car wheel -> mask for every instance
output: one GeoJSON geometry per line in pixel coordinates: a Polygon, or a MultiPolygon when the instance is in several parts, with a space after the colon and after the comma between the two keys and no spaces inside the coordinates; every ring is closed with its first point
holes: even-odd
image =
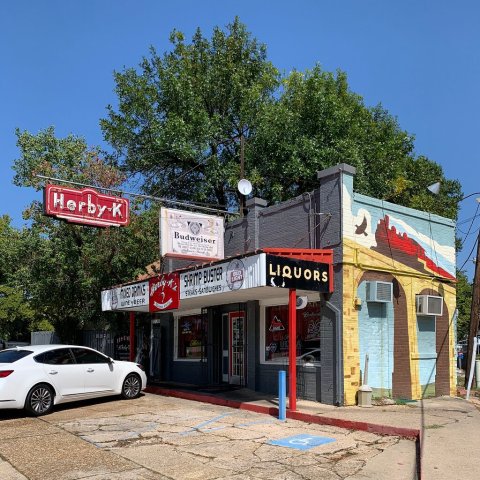
{"type": "Polygon", "coordinates": [[[137,398],[140,394],[141,388],[142,386],[140,377],[134,373],[130,373],[125,379],[123,383],[122,390],[121,394],[124,399],[132,399],[137,398]]]}
{"type": "Polygon", "coordinates": [[[52,410],[54,397],[53,391],[51,387],[45,384],[38,384],[33,387],[29,392],[26,399],[25,406],[26,411],[32,415],[37,416],[48,414],[52,410]]]}

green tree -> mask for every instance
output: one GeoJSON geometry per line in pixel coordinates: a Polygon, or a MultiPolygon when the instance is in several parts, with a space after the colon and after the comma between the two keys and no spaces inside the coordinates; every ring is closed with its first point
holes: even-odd
{"type": "Polygon", "coordinates": [[[283,80],[283,88],[277,100],[264,106],[257,130],[249,149],[249,167],[256,170],[255,178],[262,179],[256,184],[259,195],[272,201],[282,201],[317,187],[316,172],[339,163],[347,163],[356,167],[355,190],[364,194],[455,218],[461,191],[458,181],[446,181],[441,166],[424,157],[414,157],[414,138],[399,127],[397,120],[379,105],[368,109],[360,96],[350,91],[345,73],[339,71],[335,74],[323,71],[318,64],[313,70],[305,72],[293,72],[283,80]],[[440,195],[434,198],[425,187],[439,180],[443,181],[440,195]]]}
{"type": "Polygon", "coordinates": [[[140,174],[144,190],[149,193],[177,199],[212,202],[234,206],[237,200],[234,187],[240,178],[241,136],[246,140],[244,162],[246,175],[256,187],[256,194],[274,203],[316,188],[316,171],[344,162],[356,166],[355,188],[358,192],[455,218],[461,191],[459,182],[446,180],[440,166],[427,158],[414,156],[414,137],[402,130],[395,118],[380,105],[372,108],[365,107],[362,97],[349,90],[346,74],[325,72],[318,65],[304,73],[295,71],[281,79],[276,69],[267,58],[265,46],[257,42],[236,17],[225,31],[215,27],[211,39],[205,38],[199,29],[187,45],[181,32],[174,31],[171,35],[172,50],[160,57],[153,48],[149,58],[143,58],[138,70],[131,68],[115,74],[118,109],[108,106],[108,117],[100,122],[105,138],[113,148],[117,159],[130,175],[140,174]],[[441,180],[443,185],[440,197],[433,199],[425,189],[430,184],[441,180]]]}
{"type": "Polygon", "coordinates": [[[457,338],[460,340],[467,338],[469,333],[471,308],[472,292],[472,284],[468,282],[468,279],[464,272],[457,270],[457,283],[456,287],[458,316],[457,323],[457,338]]]}
{"type": "Polygon", "coordinates": [[[21,253],[21,248],[23,240],[22,232],[10,226],[11,220],[7,215],[0,217],[0,251],[3,253],[0,257],[0,338],[7,339],[28,339],[30,328],[34,318],[34,314],[22,283],[18,277],[17,272],[23,260],[21,253]]]}
{"type": "Polygon", "coordinates": [[[236,200],[235,188],[240,176],[240,145],[242,136],[247,142],[254,136],[260,110],[271,101],[278,84],[278,72],[266,57],[266,48],[251,37],[237,17],[227,28],[227,33],[215,27],[211,40],[205,38],[198,28],[190,44],[185,43],[183,34],[175,30],[171,35],[172,51],[159,56],[152,47],[149,58],[144,58],[140,65],[140,73],[131,68],[115,75],[116,89],[119,104],[118,111],[108,106],[108,118],[100,121],[105,137],[112,146],[128,172],[143,175],[143,188],[147,193],[178,199],[211,202],[228,206],[236,200]]]}
{"type": "MultiPolygon", "coordinates": [[[[26,231],[20,255],[23,260],[16,272],[17,278],[21,278],[37,320],[49,320],[63,340],[73,341],[76,330],[83,328],[101,328],[112,319],[111,315],[107,318],[101,314],[100,291],[112,285],[131,280],[157,257],[158,227],[154,209],[146,210],[144,206],[133,204],[131,211],[131,224],[125,228],[95,228],[67,223],[44,215],[42,205],[35,201],[23,214],[31,223],[30,228],[26,231]]],[[[122,182],[124,177],[118,170],[100,157],[97,149],[89,148],[83,139],[71,135],[62,139],[55,138],[54,128],[49,128],[35,135],[17,130],[18,144],[21,154],[14,164],[16,184],[40,189],[44,180],[35,175],[44,175],[106,188],[114,188],[122,182]]]]}

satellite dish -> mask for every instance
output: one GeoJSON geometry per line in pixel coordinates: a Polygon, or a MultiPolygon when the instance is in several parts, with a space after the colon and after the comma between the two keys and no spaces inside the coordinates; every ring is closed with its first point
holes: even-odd
{"type": "Polygon", "coordinates": [[[239,192],[244,195],[248,195],[251,193],[252,189],[252,185],[250,181],[246,179],[241,179],[238,183],[237,187],[239,192]]]}
{"type": "Polygon", "coordinates": [[[302,309],[306,307],[308,303],[308,297],[306,296],[297,296],[296,299],[296,309],[302,309]]]}

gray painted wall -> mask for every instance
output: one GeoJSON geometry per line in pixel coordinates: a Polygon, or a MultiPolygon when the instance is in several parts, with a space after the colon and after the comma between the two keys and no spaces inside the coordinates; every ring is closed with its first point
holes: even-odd
{"type": "MultiPolygon", "coordinates": [[[[320,346],[322,350],[321,367],[297,367],[297,393],[299,397],[339,405],[343,403],[342,353],[342,270],[341,266],[342,256],[342,175],[354,175],[354,169],[344,164],[318,173],[319,188],[311,193],[307,193],[277,205],[267,206],[264,200],[256,198],[246,200],[247,215],[226,225],[225,236],[225,257],[234,256],[267,247],[310,248],[334,248],[334,293],[323,298],[321,325],[322,333],[320,346]]],[[[278,371],[282,369],[288,370],[287,366],[259,364],[260,313],[258,301],[247,302],[246,386],[261,392],[276,394],[278,389],[278,371]]],[[[172,362],[173,350],[166,349],[169,379],[187,383],[214,383],[214,362],[172,362]]],[[[219,341],[214,334],[219,309],[226,311],[230,306],[210,308],[208,330],[208,357],[217,356],[212,346],[219,341]]],[[[165,326],[169,345],[173,345],[173,317],[165,326]]]]}

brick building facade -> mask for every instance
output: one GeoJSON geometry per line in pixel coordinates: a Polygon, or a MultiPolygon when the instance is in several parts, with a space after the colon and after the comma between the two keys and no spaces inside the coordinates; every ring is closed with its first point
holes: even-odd
{"type": "MultiPolygon", "coordinates": [[[[224,238],[225,258],[247,259],[267,248],[312,250],[325,249],[333,251],[333,281],[330,293],[304,292],[308,298],[307,308],[297,311],[297,392],[299,397],[335,405],[353,405],[364,377],[365,359],[368,355],[368,383],[374,395],[416,400],[424,395],[455,395],[454,331],[451,322],[455,308],[455,268],[454,223],[447,219],[358,194],[353,191],[355,168],[342,164],[318,173],[318,188],[288,201],[270,206],[262,199],[252,198],[246,201],[248,214],[226,225],[224,238]]],[[[272,394],[277,392],[277,372],[288,366],[287,289],[253,288],[223,295],[205,295],[202,301],[181,302],[178,309],[149,317],[152,343],[150,365],[152,377],[158,380],[201,385],[242,385],[256,391],[272,394]]],[[[185,262],[169,261],[169,269],[185,271],[185,262]]]]}

